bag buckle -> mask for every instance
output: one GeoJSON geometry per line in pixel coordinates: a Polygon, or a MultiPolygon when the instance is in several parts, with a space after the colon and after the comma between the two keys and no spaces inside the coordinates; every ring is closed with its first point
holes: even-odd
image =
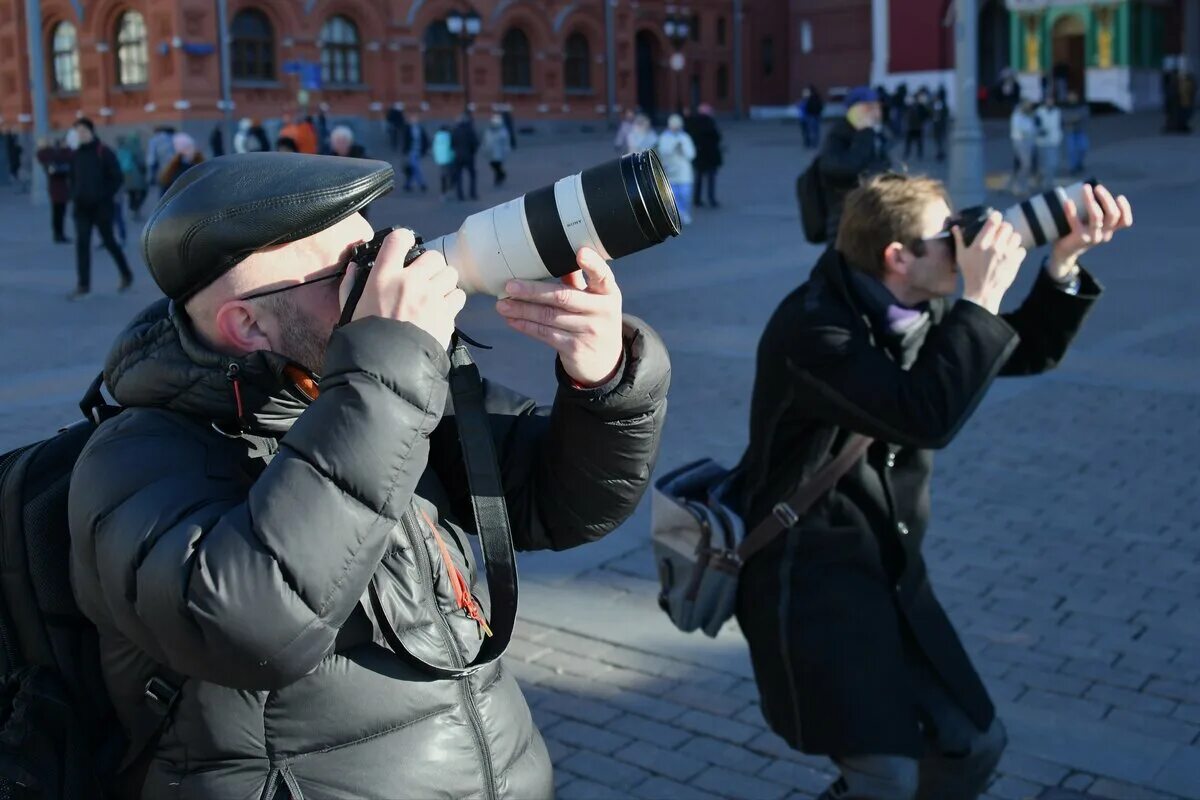
{"type": "Polygon", "coordinates": [[[783,525],[785,529],[789,529],[799,522],[800,517],[790,505],[785,502],[780,502],[775,505],[772,510],[773,516],[783,525]]]}
{"type": "Polygon", "coordinates": [[[163,713],[169,711],[178,694],[178,690],[162,679],[156,676],[150,678],[145,685],[144,695],[150,705],[163,713]]]}

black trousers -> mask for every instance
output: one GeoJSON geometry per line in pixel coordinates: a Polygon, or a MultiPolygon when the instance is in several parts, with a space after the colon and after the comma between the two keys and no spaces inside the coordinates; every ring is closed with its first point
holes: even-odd
{"type": "Polygon", "coordinates": [[[138,214],[147,197],[147,190],[142,189],[140,190],[128,190],[129,205],[133,214],[138,214]]]}
{"type": "Polygon", "coordinates": [[[489,163],[493,171],[494,188],[503,184],[506,179],[506,172],[503,166],[503,162],[498,160],[489,161],[489,163]]]}
{"type": "Polygon", "coordinates": [[[704,201],[704,188],[707,182],[708,191],[707,194],[707,204],[715,206],[717,202],[715,195],[715,181],[717,170],[715,169],[696,170],[695,178],[694,197],[694,201],[697,206],[702,205],[704,201]]]}
{"type": "Polygon", "coordinates": [[[906,133],[904,151],[904,157],[908,158],[914,146],[917,152],[917,158],[924,159],[924,135],[923,131],[918,131],[910,130],[906,133]]]}
{"type": "Polygon", "coordinates": [[[52,204],[52,227],[53,237],[55,241],[61,241],[65,239],[64,224],[67,204],[56,202],[52,204]]]}
{"type": "Polygon", "coordinates": [[[132,274],[122,251],[117,244],[113,235],[113,222],[114,204],[110,201],[96,205],[75,203],[74,218],[76,234],[77,288],[83,291],[90,291],[91,255],[91,235],[93,227],[97,229],[105,248],[114,260],[123,280],[132,280],[132,274]]]}
{"type": "Polygon", "coordinates": [[[458,201],[464,200],[463,183],[463,173],[468,171],[470,176],[469,193],[471,200],[477,199],[477,183],[476,166],[474,160],[460,160],[456,162],[455,169],[455,181],[458,201]]]}

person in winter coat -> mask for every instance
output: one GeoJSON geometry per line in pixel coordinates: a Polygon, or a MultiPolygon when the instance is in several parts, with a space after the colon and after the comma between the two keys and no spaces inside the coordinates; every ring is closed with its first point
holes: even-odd
{"type": "Polygon", "coordinates": [[[862,178],[888,171],[892,165],[889,153],[890,142],[883,125],[883,113],[877,92],[869,87],[863,86],[850,90],[845,99],[847,114],[830,126],[818,156],[817,169],[826,205],[828,239],[832,241],[836,238],[843,202],[847,194],[858,185],[862,178]]]}
{"type": "Polygon", "coordinates": [[[683,130],[683,118],[677,114],[672,114],[668,119],[668,128],[658,138],[655,148],[661,160],[664,171],[674,194],[681,221],[685,225],[691,224],[691,202],[694,179],[694,169],[692,163],[696,156],[696,149],[691,137],[683,130]]]}
{"type": "Polygon", "coordinates": [[[256,119],[244,118],[239,121],[238,130],[234,137],[233,144],[235,153],[257,152],[270,150],[270,144],[265,131],[256,119]]]}
{"type": "Polygon", "coordinates": [[[142,147],[136,133],[118,139],[117,157],[122,171],[124,189],[127,195],[131,214],[136,221],[141,219],[141,208],[147,196],[148,182],[145,165],[142,158],[142,147]]]}
{"type": "Polygon", "coordinates": [[[1009,187],[1012,193],[1022,195],[1032,189],[1033,179],[1032,173],[1037,132],[1032,103],[1026,100],[1019,103],[1010,117],[1010,139],[1014,154],[1014,171],[1009,187]]]}
{"type": "Polygon", "coordinates": [[[652,126],[649,118],[643,114],[638,114],[635,118],[632,129],[626,139],[627,154],[653,149],[657,143],[658,137],[652,126]]]}
{"type": "Polygon", "coordinates": [[[365,150],[362,145],[356,143],[353,130],[347,126],[339,125],[334,128],[329,135],[331,155],[354,158],[366,158],[365,150]]]}
{"type": "Polygon", "coordinates": [[[1074,176],[1082,175],[1085,170],[1085,164],[1089,146],[1087,129],[1090,113],[1088,105],[1080,100],[1079,94],[1073,91],[1067,94],[1067,102],[1061,112],[1067,156],[1069,173],[1074,176]]]}
{"type": "Polygon", "coordinates": [[[448,125],[441,125],[433,137],[432,150],[433,161],[439,168],[441,198],[444,202],[449,199],[451,191],[455,183],[455,162],[452,138],[453,134],[448,125]]]}
{"type": "Polygon", "coordinates": [[[799,117],[805,149],[811,149],[817,147],[820,143],[820,131],[824,105],[820,92],[814,84],[810,84],[803,90],[799,106],[799,117]]]}
{"type": "Polygon", "coordinates": [[[917,159],[924,159],[924,145],[925,127],[930,118],[929,97],[928,92],[922,88],[908,102],[905,112],[905,125],[906,131],[904,147],[904,158],[908,159],[913,149],[917,151],[917,159]]]}
{"type": "Polygon", "coordinates": [[[477,200],[476,169],[475,160],[479,145],[479,139],[469,112],[464,112],[452,132],[452,143],[455,159],[455,180],[457,199],[462,202],[465,198],[464,194],[463,179],[464,173],[469,173],[470,179],[470,189],[469,196],[471,200],[477,200]]]}
{"type": "Polygon", "coordinates": [[[279,138],[288,138],[295,142],[298,152],[308,154],[317,154],[319,145],[315,128],[308,120],[294,121],[290,114],[283,114],[282,119],[283,124],[279,133],[279,138]]]}
{"type": "Polygon", "coordinates": [[[166,190],[158,181],[158,177],[174,156],[176,152],[173,140],[175,132],[174,128],[170,126],[158,126],[148,142],[145,161],[148,173],[159,186],[160,194],[166,190]]]}
{"type": "Polygon", "coordinates": [[[624,155],[630,152],[628,145],[628,139],[633,129],[636,116],[635,111],[631,109],[626,109],[619,125],[613,141],[614,150],[620,155],[624,155]]]}
{"type": "Polygon", "coordinates": [[[405,158],[405,176],[404,191],[409,193],[414,185],[422,192],[427,191],[427,186],[422,167],[422,162],[430,147],[430,139],[425,129],[421,124],[420,114],[413,114],[405,124],[403,140],[403,151],[405,158]]]}
{"type": "Polygon", "coordinates": [[[1053,187],[1056,181],[1063,139],[1062,115],[1053,96],[1048,96],[1034,114],[1036,133],[1035,141],[1037,150],[1041,185],[1044,190],[1053,187]]]}
{"type": "Polygon", "coordinates": [[[490,123],[484,134],[483,148],[488,158],[494,177],[493,188],[498,188],[505,182],[507,175],[504,169],[504,164],[511,153],[511,139],[503,118],[498,113],[491,117],[490,123]]]}
{"type": "Polygon", "coordinates": [[[159,174],[158,179],[160,185],[165,192],[183,172],[204,161],[203,155],[197,150],[194,139],[186,133],[178,133],[172,138],[176,153],[159,174]]]}
{"type": "Polygon", "coordinates": [[[1033,375],[1059,364],[1102,288],[1079,264],[1081,254],[1133,223],[1130,204],[1100,188],[1086,194],[1087,227],[1068,209],[1073,231],[1055,244],[1025,302],[1011,314],[997,311],[1026,254],[1018,234],[994,212],[969,248],[964,245],[943,185],[929,178],[890,174],[871,178],[847,198],[837,242],[821,256],[810,278],[780,303],[760,340],[750,416],[750,442],[740,465],[740,491],[747,528],[775,513],[787,530],[746,563],[739,579],[738,620],[747,638],[766,721],[795,749],[832,757],[842,776],[820,799],[889,800],[900,798],[975,800],[985,789],[1007,741],[989,695],[930,585],[921,551],[929,516],[933,451],[948,445],[978,405],[996,375],[1033,375]],[[850,447],[850,469],[802,515],[777,504],[850,447]],[[952,302],[962,275],[963,299],[952,302]]]}
{"type": "Polygon", "coordinates": [[[219,157],[225,154],[225,146],[222,125],[219,123],[213,127],[209,137],[209,146],[212,157],[219,157]]]}
{"type": "Polygon", "coordinates": [[[70,486],[71,579],[80,608],[97,626],[103,674],[123,730],[137,743],[149,742],[143,798],[292,798],[549,799],[555,790],[550,759],[517,682],[500,658],[464,673],[497,617],[481,604],[470,537],[478,531],[459,432],[495,449],[500,508],[517,551],[566,549],[601,538],[630,516],[649,483],[665,413],[670,361],[661,340],[643,321],[623,316],[616,278],[599,254],[582,247],[577,271],[556,287],[525,283],[498,308],[509,325],[556,349],[557,392],[551,409],[490,381],[472,382],[478,404],[460,406],[449,384],[464,374],[459,349],[449,355],[456,316],[466,302],[455,271],[433,250],[404,268],[413,232],[396,230],[383,245],[350,321],[340,327],[339,284],[351,246],[374,235],[356,210],[392,185],[392,168],[383,162],[278,154],[248,154],[199,164],[174,184],[143,237],[147,266],[166,298],[143,311],[115,341],[104,372],[105,384],[125,411],[99,426],[77,461],[70,486]],[[173,709],[161,736],[146,735],[158,727],[147,692],[173,709]]]}
{"type": "Polygon", "coordinates": [[[694,205],[701,208],[705,205],[703,197],[707,185],[708,206],[714,208],[719,206],[715,193],[715,184],[716,174],[723,162],[721,139],[721,134],[713,115],[712,105],[702,103],[695,114],[689,116],[685,123],[685,128],[695,144],[696,155],[693,164],[695,172],[695,182],[694,205]]]}
{"type": "Polygon", "coordinates": [[[117,195],[121,188],[123,179],[117,156],[97,139],[92,121],[85,117],[77,120],[72,127],[79,143],[72,157],[70,177],[72,206],[75,229],[77,284],[69,299],[78,300],[90,294],[91,236],[93,228],[97,229],[104,247],[113,259],[120,275],[119,292],[129,289],[133,281],[133,276],[123,253],[114,238],[113,221],[117,195]]]}
{"type": "Polygon", "coordinates": [[[946,91],[944,87],[939,87],[930,105],[929,111],[931,124],[931,129],[935,146],[937,162],[945,161],[946,151],[945,147],[950,118],[946,91]]]}
{"type": "Polygon", "coordinates": [[[38,162],[46,172],[48,192],[51,205],[52,234],[54,243],[68,243],[72,241],[65,235],[64,224],[67,206],[70,200],[71,189],[69,181],[73,152],[58,140],[44,140],[40,141],[35,155],[38,162]]]}

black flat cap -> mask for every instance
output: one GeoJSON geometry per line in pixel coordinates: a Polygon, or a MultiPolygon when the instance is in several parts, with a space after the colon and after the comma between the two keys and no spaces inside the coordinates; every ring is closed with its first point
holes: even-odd
{"type": "Polygon", "coordinates": [[[374,160],[272,152],[229,155],[215,158],[187,169],[165,194],[144,228],[142,240],[144,259],[156,283],[169,298],[182,303],[217,279],[254,251],[308,237],[352,215],[394,187],[394,170],[389,163],[374,160]]]}

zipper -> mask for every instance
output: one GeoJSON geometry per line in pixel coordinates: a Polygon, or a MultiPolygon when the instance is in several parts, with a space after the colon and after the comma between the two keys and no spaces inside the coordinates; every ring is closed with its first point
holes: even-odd
{"type": "MultiPolygon", "coordinates": [[[[431,558],[411,515],[412,503],[401,517],[401,524],[416,554],[428,583],[432,605],[444,645],[450,653],[456,669],[465,668],[465,661],[458,649],[448,622],[438,602],[431,558]]],[[[490,750],[484,734],[483,727],[470,682],[470,675],[458,679],[461,694],[475,742],[482,761],[485,795],[489,798],[498,798],[490,750]]]]}

